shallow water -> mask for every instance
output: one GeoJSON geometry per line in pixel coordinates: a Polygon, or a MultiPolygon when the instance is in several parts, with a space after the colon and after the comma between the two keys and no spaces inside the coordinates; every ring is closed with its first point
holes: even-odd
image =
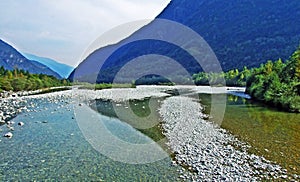
{"type": "MultiPolygon", "coordinates": [[[[99,153],[86,141],[77,124],[73,111],[72,105],[68,103],[46,103],[42,101],[35,101],[37,104],[37,112],[24,113],[17,116],[14,120],[17,124],[20,120],[26,124],[22,127],[15,125],[14,137],[10,139],[5,138],[1,138],[0,147],[1,154],[0,163],[0,181],[16,180],[27,181],[61,180],[70,181],[172,181],[176,181],[178,176],[177,169],[179,168],[173,166],[170,158],[147,164],[128,164],[115,161],[99,153]]],[[[118,120],[107,117],[107,121],[106,126],[119,137],[129,141],[144,142],[150,140],[140,132],[118,120]]],[[[1,134],[7,132],[7,128],[3,125],[1,134]]]]}
{"type": "MultiPolygon", "coordinates": [[[[300,132],[300,115],[298,114],[282,112],[238,96],[227,94],[216,94],[214,96],[215,102],[213,103],[223,105],[222,98],[227,98],[225,115],[220,126],[237,137],[242,141],[251,145],[249,152],[264,157],[269,160],[280,165],[284,168],[288,170],[289,174],[300,174],[300,132]],[[216,102],[220,99],[220,103],[216,102]]],[[[144,100],[135,100],[128,103],[119,103],[119,107],[125,110],[123,114],[126,113],[129,107],[138,115],[142,118],[158,112],[151,112],[151,109],[158,108],[162,99],[148,98],[144,100]],[[153,101],[149,104],[149,100],[153,101]],[[149,107],[141,107],[145,105],[149,107]]],[[[114,109],[118,103],[108,101],[98,100],[94,104],[94,109],[103,114],[114,117],[118,117],[114,109]]],[[[211,94],[199,94],[196,98],[194,94],[190,96],[200,100],[201,104],[205,107],[204,112],[210,115],[211,103],[211,94]]],[[[155,127],[148,130],[139,130],[156,141],[162,138],[160,127],[155,127]]],[[[133,119],[129,117],[121,119],[122,121],[129,122],[133,119]]],[[[142,122],[142,120],[136,119],[135,122],[142,122]]],[[[159,118],[159,116],[154,115],[154,118],[159,118]]],[[[176,95],[172,91],[172,95],[176,95]]],[[[214,120],[213,115],[211,120],[214,120]]]]}
{"type": "MultiPolygon", "coordinates": [[[[15,125],[14,137],[10,139],[1,138],[0,149],[2,155],[0,161],[0,181],[16,180],[29,181],[53,180],[78,181],[173,181],[178,180],[178,167],[173,166],[170,158],[147,164],[133,165],[115,161],[103,155],[96,150],[86,140],[78,126],[73,110],[73,105],[67,102],[55,103],[49,103],[44,100],[35,100],[37,112],[24,113],[15,118],[15,122],[21,121],[26,124],[22,127],[15,125]]],[[[221,126],[236,136],[241,140],[247,142],[253,147],[249,151],[263,156],[289,170],[290,174],[299,174],[300,154],[300,115],[282,112],[246,100],[237,96],[227,95],[226,112],[221,126]]],[[[104,122],[105,127],[115,136],[125,141],[138,144],[156,141],[166,151],[165,141],[159,123],[159,118],[157,110],[163,98],[148,98],[144,100],[133,100],[128,102],[118,103],[105,100],[97,100],[89,105],[97,111],[104,122]],[[138,123],[144,123],[148,127],[142,128],[138,123]],[[122,120],[116,119],[118,116],[122,120]]],[[[205,112],[209,114],[211,105],[211,94],[199,94],[200,101],[205,107],[205,112]]],[[[1,136],[9,130],[2,126],[1,136]]]]}
{"type": "MultiPolygon", "coordinates": [[[[250,144],[252,147],[249,151],[258,155],[263,156],[267,159],[276,163],[287,169],[290,174],[300,174],[300,114],[283,112],[252,101],[250,101],[240,97],[232,95],[227,95],[226,111],[224,117],[221,127],[227,130],[236,136],[241,140],[250,144]]],[[[207,94],[199,94],[200,102],[205,105],[205,112],[210,114],[211,100],[211,95],[207,94]]]]}

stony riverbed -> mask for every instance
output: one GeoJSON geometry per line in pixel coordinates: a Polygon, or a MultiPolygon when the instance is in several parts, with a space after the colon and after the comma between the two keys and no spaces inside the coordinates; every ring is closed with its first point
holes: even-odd
{"type": "Polygon", "coordinates": [[[228,133],[224,130],[217,127],[211,123],[204,120],[205,115],[202,114],[202,106],[191,98],[183,97],[172,97],[165,100],[160,110],[160,113],[163,118],[163,128],[168,139],[168,145],[175,154],[175,157],[177,164],[183,166],[181,173],[181,178],[186,180],[205,181],[248,181],[272,179],[287,179],[286,171],[279,166],[271,163],[262,157],[256,156],[247,152],[247,145],[239,141],[233,136],[228,133]]]}
{"type": "MultiPolygon", "coordinates": [[[[203,108],[199,102],[188,97],[180,96],[175,96],[165,99],[159,111],[163,121],[162,126],[168,142],[167,144],[174,154],[174,164],[180,166],[181,180],[203,181],[252,181],[282,179],[287,179],[286,170],[262,157],[251,154],[248,151],[249,146],[242,142],[226,131],[205,120],[207,117],[203,112],[203,108]]],[[[2,123],[10,121],[18,112],[39,112],[39,106],[34,104],[33,100],[37,99],[42,102],[54,103],[63,105],[69,102],[79,103],[101,98],[102,99],[109,99],[118,102],[133,99],[142,99],[148,97],[162,97],[171,96],[165,92],[171,87],[157,87],[139,87],[136,89],[115,89],[95,91],[91,90],[72,90],[47,94],[23,97],[11,97],[0,100],[0,115],[2,123]]]]}

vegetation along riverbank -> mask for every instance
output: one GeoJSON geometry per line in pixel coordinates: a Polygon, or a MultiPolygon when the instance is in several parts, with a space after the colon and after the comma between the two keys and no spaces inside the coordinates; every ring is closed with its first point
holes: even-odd
{"type": "Polygon", "coordinates": [[[274,62],[272,61],[268,61],[264,64],[257,68],[248,69],[247,67],[240,71],[237,69],[231,70],[227,72],[221,73],[205,73],[203,72],[193,75],[193,79],[196,85],[219,85],[221,79],[225,79],[228,86],[247,86],[246,92],[252,97],[252,99],[260,101],[277,108],[283,110],[291,112],[300,112],[300,46],[287,61],[283,61],[280,59],[274,62]]]}

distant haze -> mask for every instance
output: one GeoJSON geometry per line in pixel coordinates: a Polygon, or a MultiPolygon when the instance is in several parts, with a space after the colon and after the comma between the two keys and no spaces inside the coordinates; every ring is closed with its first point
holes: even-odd
{"type": "Polygon", "coordinates": [[[79,0],[57,0],[45,1],[41,0],[15,1],[7,1],[1,0],[0,5],[1,9],[0,14],[0,38],[17,48],[19,51],[31,53],[39,56],[48,57],[69,65],[75,66],[81,62],[80,58],[87,47],[96,39],[105,32],[118,25],[128,22],[143,19],[153,19],[166,7],[170,0],[79,0]]]}

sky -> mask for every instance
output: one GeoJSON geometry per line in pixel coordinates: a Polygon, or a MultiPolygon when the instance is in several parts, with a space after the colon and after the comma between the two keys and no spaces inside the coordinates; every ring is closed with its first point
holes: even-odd
{"type": "Polygon", "coordinates": [[[78,65],[82,60],[82,55],[88,46],[100,36],[111,29],[119,25],[133,21],[147,19],[153,19],[166,7],[170,0],[0,0],[0,38],[13,46],[18,50],[22,52],[34,54],[38,56],[50,58],[63,63],[73,66],[78,65]]]}

